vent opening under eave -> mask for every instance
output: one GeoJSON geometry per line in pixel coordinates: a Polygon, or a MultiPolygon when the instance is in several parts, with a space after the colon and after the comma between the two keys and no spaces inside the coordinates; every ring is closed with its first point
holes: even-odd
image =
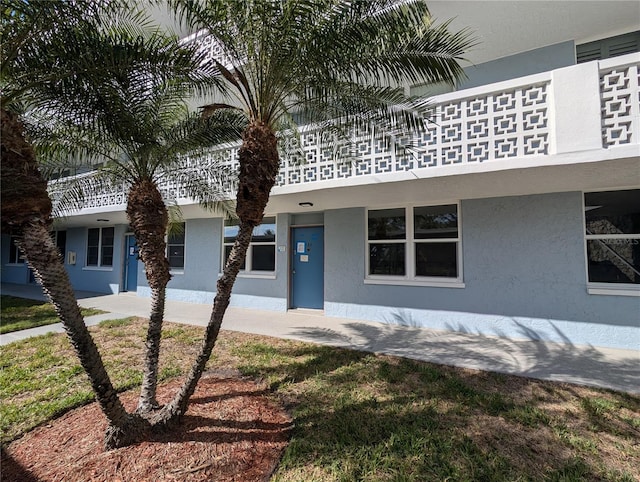
{"type": "Polygon", "coordinates": [[[587,43],[576,46],[576,57],[577,63],[582,63],[594,60],[600,60],[623,55],[640,51],[640,31],[636,31],[630,33],[616,36],[587,43]]]}

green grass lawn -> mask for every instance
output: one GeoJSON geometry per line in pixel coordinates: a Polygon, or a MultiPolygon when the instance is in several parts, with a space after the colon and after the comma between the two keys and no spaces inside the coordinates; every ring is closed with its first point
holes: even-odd
{"type": "MultiPolygon", "coordinates": [[[[50,303],[42,301],[19,298],[10,296],[2,295],[0,298],[0,334],[8,333],[12,332],[36,327],[56,323],[60,321],[53,307],[50,303]]],[[[89,316],[104,313],[103,311],[84,307],[81,311],[84,316],[89,316]]]]}
{"type": "MultiPolygon", "coordinates": [[[[261,379],[294,417],[293,436],[272,479],[276,481],[584,481],[636,481],[640,464],[640,397],[617,392],[437,365],[398,358],[267,337],[222,331],[208,368],[236,368],[244,375],[261,379]]],[[[63,333],[13,343],[0,348],[0,427],[4,443],[92,398],[88,383],[63,333]]],[[[130,319],[103,323],[91,329],[116,386],[122,390],[140,385],[146,321],[130,319]]],[[[167,323],[163,332],[161,378],[166,379],[180,375],[190,365],[203,332],[202,328],[167,323]]]]}

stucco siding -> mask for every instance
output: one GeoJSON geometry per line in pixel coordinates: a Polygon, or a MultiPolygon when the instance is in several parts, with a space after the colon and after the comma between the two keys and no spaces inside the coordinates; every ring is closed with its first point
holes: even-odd
{"type": "MultiPolygon", "coordinates": [[[[167,288],[167,298],[176,300],[201,303],[210,303],[215,295],[217,279],[222,270],[221,263],[222,252],[223,220],[220,218],[187,220],[185,230],[185,269],[174,274],[167,288]]],[[[289,223],[289,214],[279,214],[277,218],[276,249],[276,274],[267,274],[263,277],[239,274],[233,289],[231,304],[235,306],[283,311],[287,309],[287,246],[289,223]],[[284,251],[279,251],[278,246],[284,247],[284,251]]],[[[139,273],[137,292],[139,296],[151,296],[144,274],[139,273]]]]}
{"type": "MultiPolygon", "coordinates": [[[[207,219],[190,219],[185,221],[185,244],[184,269],[172,269],[172,277],[167,287],[167,299],[198,303],[210,303],[215,293],[215,286],[218,278],[221,254],[222,218],[209,218],[207,219]]],[[[138,296],[149,297],[150,293],[142,262],[138,262],[138,296]]]]}
{"type": "Polygon", "coordinates": [[[468,78],[458,85],[458,90],[485,85],[496,82],[507,80],[574,65],[576,61],[574,40],[564,42],[528,51],[467,67],[464,70],[468,78]]]}
{"type": "Polygon", "coordinates": [[[288,268],[288,250],[289,214],[279,214],[276,218],[276,270],[274,275],[267,278],[253,277],[240,275],[234,285],[232,303],[233,305],[261,309],[268,309],[287,310],[288,268]],[[284,247],[284,251],[280,251],[279,246],[284,247]]]}
{"type": "Polygon", "coordinates": [[[2,234],[1,239],[1,274],[3,282],[11,283],[24,284],[28,282],[29,275],[28,268],[24,263],[15,264],[9,263],[11,239],[10,235],[2,234]]]}
{"type": "Polygon", "coordinates": [[[124,235],[127,229],[126,225],[116,225],[114,231],[113,262],[111,267],[95,268],[86,266],[87,236],[87,228],[71,228],[67,230],[66,252],[72,251],[76,253],[76,265],[65,264],[74,288],[104,293],[117,293],[121,290],[124,246],[124,235]]]}
{"type": "MultiPolygon", "coordinates": [[[[232,306],[281,311],[288,309],[289,271],[289,231],[292,224],[323,219],[325,247],[324,286],[324,315],[492,335],[634,349],[640,348],[640,296],[591,295],[587,292],[582,196],[581,192],[560,193],[461,200],[460,207],[461,244],[463,280],[454,286],[413,286],[365,283],[366,220],[364,207],[330,210],[311,218],[286,214],[277,214],[276,271],[259,276],[240,275],[233,289],[232,306]]],[[[219,218],[186,220],[185,269],[175,273],[166,293],[169,299],[202,303],[212,303],[221,268],[223,220],[219,218]]],[[[76,265],[66,265],[75,288],[107,293],[117,292],[121,285],[125,225],[117,225],[115,231],[113,267],[99,270],[86,267],[87,228],[67,229],[67,251],[76,251],[76,265]]],[[[28,278],[26,266],[8,266],[9,236],[2,236],[2,278],[4,282],[26,283],[28,278]]],[[[142,267],[139,263],[137,296],[150,296],[142,267]]]]}
{"type": "Polygon", "coordinates": [[[325,313],[330,316],[340,316],[434,328],[513,337],[552,340],[573,343],[636,348],[640,346],[639,314],[640,297],[588,295],[586,285],[581,193],[566,193],[463,201],[461,205],[464,288],[429,287],[364,284],[365,209],[336,210],[325,213],[327,248],[325,294],[325,313]]]}
{"type": "Polygon", "coordinates": [[[176,270],[168,286],[171,289],[186,289],[211,292],[215,290],[215,284],[218,277],[221,253],[221,239],[222,219],[199,219],[185,220],[185,247],[184,270],[176,270]]]}

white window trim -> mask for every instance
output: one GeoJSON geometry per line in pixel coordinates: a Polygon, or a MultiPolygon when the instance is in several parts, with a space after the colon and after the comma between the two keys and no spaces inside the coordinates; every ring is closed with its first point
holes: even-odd
{"type": "Polygon", "coordinates": [[[611,286],[611,284],[605,283],[595,283],[589,282],[587,289],[588,294],[593,295],[604,295],[625,296],[640,297],[640,287],[627,284],[620,284],[620,286],[611,286]]]}
{"type": "MultiPolygon", "coordinates": [[[[184,241],[182,245],[183,247],[183,267],[170,267],[170,273],[176,275],[184,275],[185,271],[187,256],[187,224],[185,220],[184,225],[184,241]]],[[[167,262],[168,261],[169,255],[169,236],[165,235],[166,251],[167,262]]]]}
{"type": "Polygon", "coordinates": [[[240,271],[237,277],[240,278],[264,279],[276,279],[275,271],[273,272],[264,271],[264,272],[257,271],[251,272],[244,272],[240,271]]]}
{"type": "Polygon", "coordinates": [[[100,227],[93,227],[87,228],[86,237],[86,241],[85,245],[86,249],[85,256],[85,266],[81,269],[89,271],[112,271],[113,269],[114,259],[112,259],[112,265],[102,265],[102,251],[103,229],[113,228],[114,232],[114,236],[112,248],[113,250],[112,258],[115,258],[115,252],[116,240],[115,236],[116,232],[115,230],[115,226],[102,226],[100,227]],[[98,265],[88,265],[88,238],[90,229],[99,229],[98,252],[98,265]]]}
{"type": "Polygon", "coordinates": [[[90,265],[92,266],[86,266],[82,267],[83,272],[84,271],[99,271],[108,272],[113,271],[113,267],[107,266],[101,267],[103,266],[96,266],[90,265]]]}
{"type": "Polygon", "coordinates": [[[460,200],[450,202],[428,203],[419,203],[366,208],[364,215],[365,273],[364,284],[381,285],[416,286],[458,288],[465,288],[463,268],[462,222],[461,207],[460,200]],[[385,209],[404,208],[405,214],[406,236],[404,240],[377,240],[372,243],[399,244],[405,244],[405,266],[406,274],[403,276],[369,275],[370,265],[368,230],[368,212],[385,209]],[[457,246],[457,268],[458,276],[454,278],[415,276],[415,242],[423,243],[444,242],[455,242],[457,246]],[[458,230],[457,238],[441,238],[430,240],[415,240],[414,235],[414,228],[413,211],[415,207],[443,206],[446,205],[456,205],[458,230]]]}
{"type": "Polygon", "coordinates": [[[587,244],[588,240],[607,239],[636,239],[640,240],[640,234],[630,234],[594,235],[588,235],[586,225],[586,213],[585,194],[600,192],[620,191],[634,189],[639,189],[640,187],[631,187],[623,189],[613,189],[609,188],[596,190],[582,191],[581,198],[582,231],[584,240],[583,246],[584,252],[584,256],[585,276],[587,292],[590,295],[625,296],[640,297],[640,285],[624,283],[613,283],[593,282],[589,281],[589,264],[587,244]]]}
{"type": "MultiPolygon", "coordinates": [[[[245,267],[251,266],[252,260],[252,246],[261,246],[274,245],[274,271],[269,271],[253,270],[245,269],[239,271],[237,277],[240,278],[265,279],[277,279],[277,264],[278,258],[277,239],[278,241],[277,228],[278,224],[276,215],[264,215],[263,220],[266,218],[273,218],[275,226],[275,238],[273,242],[250,242],[245,257],[245,267]]],[[[233,246],[233,243],[225,243],[224,236],[225,221],[223,220],[222,238],[221,263],[219,276],[221,275],[224,268],[225,258],[225,246],[233,246]]]]}

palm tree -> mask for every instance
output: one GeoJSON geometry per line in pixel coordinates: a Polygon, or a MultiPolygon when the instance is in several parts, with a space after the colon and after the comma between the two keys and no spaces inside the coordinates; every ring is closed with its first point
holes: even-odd
{"type": "Polygon", "coordinates": [[[120,90],[125,86],[131,92],[144,93],[150,79],[163,79],[181,68],[192,69],[192,54],[179,49],[176,41],[150,31],[142,15],[126,9],[116,0],[49,0],[43,3],[25,0],[6,0],[0,13],[2,21],[0,87],[2,175],[2,230],[9,230],[17,236],[17,243],[45,293],[53,303],[84,369],[87,373],[98,401],[109,422],[104,444],[108,448],[126,445],[137,439],[150,424],[141,417],[127,413],[121,403],[104,367],[101,357],[85,325],[59,253],[50,236],[52,206],[46,188],[47,184],[39,168],[31,141],[26,137],[21,115],[27,108],[38,108],[62,118],[84,119],[92,113],[89,109],[100,103],[105,88],[120,90]]]}
{"type": "MultiPolygon", "coordinates": [[[[177,179],[182,191],[205,207],[220,210],[227,215],[232,215],[232,204],[224,201],[226,195],[223,191],[224,166],[214,161],[190,169],[184,156],[201,157],[207,148],[232,140],[238,140],[245,120],[235,112],[219,112],[205,119],[189,110],[185,100],[192,86],[190,78],[174,78],[156,85],[150,80],[143,96],[124,89],[104,91],[96,105],[89,107],[91,112],[81,118],[61,119],[41,118],[47,112],[30,112],[31,116],[40,119],[31,132],[41,164],[65,165],[72,158],[81,158],[83,163],[92,158],[108,163],[91,177],[84,177],[57,184],[57,191],[62,193],[55,207],[64,212],[80,207],[91,191],[101,186],[116,189],[127,186],[127,219],[134,233],[151,292],[151,306],[146,342],[143,382],[137,412],[144,413],[159,407],[156,397],[158,366],[166,287],[171,277],[166,251],[165,236],[168,230],[169,214],[165,198],[158,187],[166,180],[177,179]]],[[[194,68],[201,63],[197,55],[194,59],[194,68]]]]}
{"type": "Polygon", "coordinates": [[[450,33],[446,25],[434,26],[425,3],[417,0],[215,0],[196,2],[190,0],[167,0],[177,15],[195,29],[201,29],[211,36],[216,53],[209,59],[216,71],[215,79],[220,102],[205,107],[204,114],[209,115],[221,109],[239,110],[247,119],[239,152],[239,181],[236,200],[236,214],[240,221],[239,232],[217,287],[217,292],[201,350],[181,389],[157,417],[157,421],[173,423],[183,414],[213,349],[237,274],[245,257],[253,229],[260,223],[279,169],[278,135],[283,127],[294,125],[293,119],[315,122],[340,134],[347,135],[349,126],[374,122],[390,129],[419,127],[424,120],[416,109],[423,102],[406,98],[399,87],[409,83],[454,82],[464,74],[459,62],[471,43],[467,32],[450,33]]]}

